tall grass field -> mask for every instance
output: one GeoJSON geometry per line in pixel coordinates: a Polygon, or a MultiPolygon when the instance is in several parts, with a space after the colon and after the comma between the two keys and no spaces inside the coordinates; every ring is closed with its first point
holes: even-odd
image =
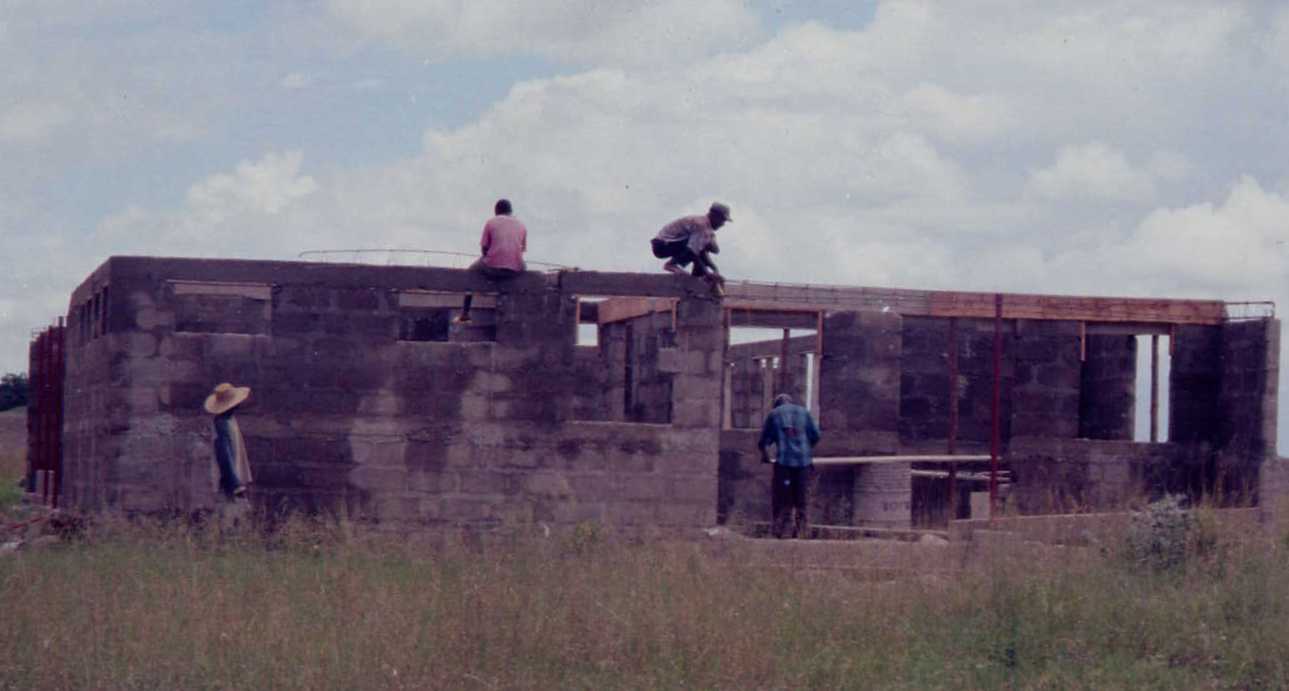
{"type": "Polygon", "coordinates": [[[1289,550],[1275,540],[1210,544],[1166,568],[1147,568],[1125,558],[1117,547],[1000,556],[947,565],[944,571],[879,582],[847,568],[807,569],[776,547],[731,541],[621,540],[589,526],[549,537],[443,538],[432,545],[347,535],[325,524],[293,521],[274,534],[219,532],[217,528],[96,522],[74,540],[0,555],[0,689],[835,689],[1240,689],[1289,687],[1289,550]]]}

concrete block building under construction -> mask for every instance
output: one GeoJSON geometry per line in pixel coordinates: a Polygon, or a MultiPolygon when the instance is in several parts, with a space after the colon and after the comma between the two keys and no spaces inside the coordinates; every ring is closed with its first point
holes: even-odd
{"type": "Polygon", "coordinates": [[[768,520],[769,473],[756,453],[757,432],[774,394],[783,390],[810,404],[823,430],[810,519],[817,524],[894,529],[934,525],[987,512],[990,478],[999,481],[1008,512],[1024,514],[1114,510],[1169,491],[1230,505],[1267,504],[1281,493],[1280,462],[1275,455],[1279,324],[1269,311],[1237,319],[1234,306],[1215,301],[1103,298],[733,283],[721,299],[690,277],[565,270],[529,273],[495,284],[468,270],[324,263],[112,257],[73,292],[64,326],[52,327],[32,343],[31,466],[47,494],[63,506],[85,511],[196,512],[215,506],[210,423],[201,402],[219,381],[253,387],[251,400],[239,413],[255,479],[250,496],[260,509],[333,513],[398,531],[458,525],[483,529],[538,523],[568,525],[590,520],[625,528],[673,530],[768,520]],[[453,323],[465,293],[476,293],[471,324],[453,323]]]}

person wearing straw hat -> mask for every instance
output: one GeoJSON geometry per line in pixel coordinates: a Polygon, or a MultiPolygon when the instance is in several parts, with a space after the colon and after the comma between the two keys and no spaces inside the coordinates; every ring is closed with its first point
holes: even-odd
{"type": "Polygon", "coordinates": [[[252,480],[245,444],[235,416],[236,409],[250,397],[250,387],[235,387],[230,383],[225,382],[218,384],[204,402],[205,411],[214,416],[214,451],[219,474],[219,489],[227,500],[234,501],[245,496],[247,486],[252,480]]]}

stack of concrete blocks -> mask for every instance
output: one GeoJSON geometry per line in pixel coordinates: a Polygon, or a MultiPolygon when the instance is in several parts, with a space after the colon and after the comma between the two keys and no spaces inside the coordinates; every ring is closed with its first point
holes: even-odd
{"type": "Polygon", "coordinates": [[[200,409],[205,396],[221,380],[252,387],[252,398],[238,413],[255,476],[252,495],[266,513],[294,509],[338,514],[384,527],[459,526],[486,528],[542,522],[559,525],[593,519],[617,526],[679,528],[709,524],[714,520],[722,345],[719,307],[687,279],[586,274],[528,275],[494,285],[467,271],[288,263],[112,258],[73,295],[74,307],[88,295],[110,284],[112,324],[106,336],[69,350],[69,400],[80,401],[65,468],[71,506],[141,512],[184,512],[208,509],[217,501],[212,480],[211,421],[200,409]],[[626,292],[637,277],[648,292],[679,297],[677,338],[685,352],[669,375],[676,392],[674,425],[576,421],[575,403],[587,356],[575,347],[575,296],[599,289],[626,292]],[[460,297],[467,291],[496,292],[495,341],[400,341],[402,302],[427,291],[460,297]]]}
{"type": "Polygon", "coordinates": [[[766,382],[766,363],[764,358],[748,356],[734,359],[731,364],[731,382],[730,391],[731,425],[735,428],[752,428],[760,425],[764,415],[767,395],[766,382]]]}
{"type": "MultiPolygon", "coordinates": [[[[899,425],[902,335],[902,319],[898,314],[866,311],[837,313],[825,319],[820,390],[820,422],[827,443],[826,454],[844,456],[895,455],[899,448],[899,425]]],[[[856,525],[890,528],[908,528],[911,520],[911,467],[909,463],[883,463],[824,470],[819,473],[819,500],[826,500],[833,489],[844,490],[849,484],[852,501],[853,521],[856,525]]]]}

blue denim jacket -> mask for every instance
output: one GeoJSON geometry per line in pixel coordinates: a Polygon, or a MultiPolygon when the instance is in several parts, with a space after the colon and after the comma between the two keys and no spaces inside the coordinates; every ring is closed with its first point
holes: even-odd
{"type": "Polygon", "coordinates": [[[785,403],[773,409],[765,420],[758,445],[762,450],[774,443],[777,448],[777,463],[785,467],[808,467],[812,465],[812,448],[820,440],[820,432],[815,422],[807,409],[797,404],[785,403]]]}

